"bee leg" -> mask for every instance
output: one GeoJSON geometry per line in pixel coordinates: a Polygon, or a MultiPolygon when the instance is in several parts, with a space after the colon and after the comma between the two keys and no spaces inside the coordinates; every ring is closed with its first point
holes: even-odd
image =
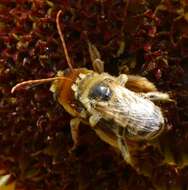
{"type": "Polygon", "coordinates": [[[104,71],[104,63],[101,59],[101,56],[98,50],[95,45],[91,44],[88,40],[88,45],[90,57],[92,62],[93,70],[99,73],[105,72],[104,71]]]}
{"type": "Polygon", "coordinates": [[[98,126],[94,128],[95,131],[97,135],[100,139],[113,147],[119,151],[118,147],[117,138],[116,136],[112,135],[109,133],[108,133],[102,129],[100,128],[102,127],[98,126]]]}
{"type": "Polygon", "coordinates": [[[121,86],[125,86],[126,82],[127,84],[128,78],[126,74],[120,74],[117,78],[117,80],[120,84],[121,86]]]}
{"type": "Polygon", "coordinates": [[[73,142],[73,145],[71,149],[70,148],[70,153],[75,150],[79,143],[79,125],[81,121],[79,118],[73,118],[72,120],[71,118],[70,124],[71,130],[71,134],[73,142]]]}
{"type": "Polygon", "coordinates": [[[154,84],[144,77],[139,76],[135,75],[127,75],[128,79],[127,83],[126,84],[126,88],[127,88],[135,92],[150,92],[157,91],[157,89],[154,84]]]}
{"type": "Polygon", "coordinates": [[[127,143],[125,139],[125,135],[124,132],[125,134],[125,129],[122,129],[120,126],[119,128],[116,135],[117,135],[117,139],[118,147],[120,150],[123,157],[126,162],[132,166],[133,166],[132,160],[131,157],[127,143]]]}
{"type": "Polygon", "coordinates": [[[89,121],[91,127],[95,127],[97,123],[98,123],[101,118],[101,116],[97,114],[93,114],[95,115],[90,116],[89,121]]]}
{"type": "Polygon", "coordinates": [[[156,102],[154,101],[169,102],[173,102],[175,101],[171,99],[169,95],[170,94],[159,92],[149,92],[147,93],[141,93],[141,94],[144,98],[151,99],[149,100],[156,102]]]}
{"type": "Polygon", "coordinates": [[[126,140],[119,136],[118,136],[117,140],[118,144],[118,146],[124,159],[126,162],[127,163],[131,165],[132,166],[133,165],[131,157],[129,151],[128,146],[126,140]]]}

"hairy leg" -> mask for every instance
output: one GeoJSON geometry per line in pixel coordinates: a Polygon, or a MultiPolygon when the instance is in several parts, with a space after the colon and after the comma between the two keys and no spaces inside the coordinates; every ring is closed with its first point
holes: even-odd
{"type": "Polygon", "coordinates": [[[104,71],[104,63],[101,59],[101,56],[98,50],[95,45],[91,44],[88,40],[88,45],[90,57],[92,62],[93,70],[99,73],[105,72],[104,71]]]}
{"type": "Polygon", "coordinates": [[[71,152],[78,146],[79,142],[79,127],[81,120],[78,118],[73,118],[73,120],[72,118],[70,122],[71,132],[73,143],[73,145],[70,151],[71,152]]]}
{"type": "Polygon", "coordinates": [[[140,93],[142,97],[143,96],[145,98],[152,100],[150,101],[154,101],[169,102],[173,102],[175,101],[171,99],[169,95],[170,94],[159,92],[149,92],[147,93],[140,93]]]}

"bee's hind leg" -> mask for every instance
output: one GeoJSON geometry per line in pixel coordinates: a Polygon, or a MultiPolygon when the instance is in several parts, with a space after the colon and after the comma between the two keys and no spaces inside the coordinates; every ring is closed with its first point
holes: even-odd
{"type": "Polygon", "coordinates": [[[123,157],[126,162],[127,163],[131,165],[132,166],[134,165],[132,161],[128,146],[128,145],[125,139],[124,133],[124,129],[120,128],[119,129],[117,135],[117,139],[118,147],[123,157]]]}
{"type": "Polygon", "coordinates": [[[125,161],[130,164],[132,163],[131,160],[130,153],[129,152],[127,143],[125,142],[124,141],[121,137],[118,137],[117,141],[118,139],[118,146],[120,150],[125,161]]]}
{"type": "Polygon", "coordinates": [[[169,94],[160,92],[149,92],[147,93],[141,93],[141,94],[143,97],[155,102],[157,101],[164,102],[176,102],[170,98],[169,94]]]}
{"type": "Polygon", "coordinates": [[[95,45],[91,44],[88,40],[88,45],[90,57],[92,62],[93,70],[99,73],[105,72],[104,71],[104,63],[101,59],[101,56],[98,50],[95,45]]]}
{"type": "Polygon", "coordinates": [[[171,99],[168,93],[166,93],[158,92],[156,86],[146,78],[141,76],[135,75],[127,75],[128,79],[125,85],[125,87],[132,91],[137,92],[143,97],[155,102],[155,101],[168,102],[175,102],[175,101],[171,99]]]}

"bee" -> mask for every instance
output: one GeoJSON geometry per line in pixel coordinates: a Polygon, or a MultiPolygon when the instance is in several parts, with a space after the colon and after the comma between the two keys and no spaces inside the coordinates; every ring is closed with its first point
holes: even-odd
{"type": "Polygon", "coordinates": [[[104,63],[101,59],[100,53],[95,46],[88,41],[88,48],[90,56],[92,62],[93,70],[89,70],[85,68],[73,68],[68,53],[65,41],[64,36],[61,30],[59,19],[62,12],[61,10],[57,13],[56,20],[57,30],[61,40],[65,55],[66,60],[69,68],[63,71],[59,71],[55,77],[51,78],[25,81],[14,86],[11,91],[12,93],[21,88],[43,83],[52,82],[50,89],[54,94],[57,100],[73,118],[70,123],[72,138],[74,143],[73,148],[75,148],[79,142],[78,137],[79,126],[81,122],[89,125],[103,141],[116,148],[119,149],[125,161],[129,164],[133,164],[130,153],[129,148],[127,144],[127,140],[138,141],[143,140],[148,141],[159,136],[164,129],[165,123],[165,118],[160,107],[156,105],[156,101],[169,101],[170,99],[169,95],[158,91],[154,84],[143,77],[134,75],[121,74],[116,77],[104,72],[104,63]]]}

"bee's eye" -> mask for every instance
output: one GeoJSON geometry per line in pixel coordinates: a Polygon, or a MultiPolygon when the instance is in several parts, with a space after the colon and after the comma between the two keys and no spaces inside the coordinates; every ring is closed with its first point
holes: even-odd
{"type": "Polygon", "coordinates": [[[98,99],[104,101],[108,101],[111,97],[112,93],[111,89],[107,86],[106,86],[103,84],[99,84],[97,85],[92,89],[90,93],[90,97],[94,99],[98,99]]]}

